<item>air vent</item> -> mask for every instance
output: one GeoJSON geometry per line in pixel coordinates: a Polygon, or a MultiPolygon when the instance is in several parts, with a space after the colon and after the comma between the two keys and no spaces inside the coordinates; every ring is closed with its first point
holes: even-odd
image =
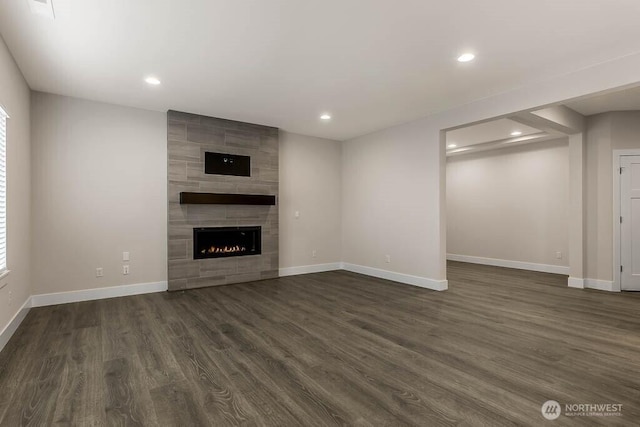
{"type": "Polygon", "coordinates": [[[53,4],[53,0],[27,0],[31,11],[34,14],[45,17],[51,19],[55,19],[53,4]]]}

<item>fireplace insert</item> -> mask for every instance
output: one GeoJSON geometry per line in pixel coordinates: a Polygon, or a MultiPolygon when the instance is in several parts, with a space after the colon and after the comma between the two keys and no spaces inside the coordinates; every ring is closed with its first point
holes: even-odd
{"type": "Polygon", "coordinates": [[[219,227],[193,228],[194,255],[194,259],[199,259],[240,256],[255,255],[261,254],[261,226],[255,226],[251,227],[219,227]]]}

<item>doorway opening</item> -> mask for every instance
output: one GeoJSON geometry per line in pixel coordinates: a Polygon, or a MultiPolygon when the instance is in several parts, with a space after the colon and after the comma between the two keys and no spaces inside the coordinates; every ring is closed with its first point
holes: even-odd
{"type": "Polygon", "coordinates": [[[447,239],[447,260],[559,274],[569,276],[569,165],[570,155],[567,135],[539,121],[530,120],[531,112],[451,130],[446,133],[447,155],[446,167],[447,239]]]}

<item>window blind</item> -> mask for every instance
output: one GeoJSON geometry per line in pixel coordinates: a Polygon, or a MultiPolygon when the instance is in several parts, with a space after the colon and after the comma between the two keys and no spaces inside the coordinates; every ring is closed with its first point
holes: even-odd
{"type": "Polygon", "coordinates": [[[6,124],[8,116],[4,110],[0,106],[0,274],[7,270],[6,254],[7,252],[7,208],[6,197],[7,193],[6,189],[7,185],[7,172],[6,157],[7,135],[7,128],[6,124]]]}

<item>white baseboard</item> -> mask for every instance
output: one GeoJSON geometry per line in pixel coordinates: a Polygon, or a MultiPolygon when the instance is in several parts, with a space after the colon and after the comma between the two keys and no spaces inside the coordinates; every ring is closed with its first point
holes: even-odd
{"type": "Polygon", "coordinates": [[[95,300],[118,297],[159,292],[167,291],[168,281],[161,282],[157,282],[138,284],[117,286],[75,291],[57,293],[33,295],[31,298],[32,306],[37,307],[76,302],[95,300]]]}
{"type": "Polygon", "coordinates": [[[29,297],[18,311],[10,321],[0,333],[0,351],[2,351],[26,316],[32,306],[31,303],[31,297],[29,297]]]}
{"type": "Polygon", "coordinates": [[[453,254],[447,254],[447,260],[495,266],[518,269],[565,275],[569,275],[569,267],[525,262],[499,259],[453,254]]]}
{"type": "Polygon", "coordinates": [[[585,279],[585,288],[605,291],[612,292],[620,292],[620,290],[615,288],[613,281],[609,281],[594,279],[585,279]]]}
{"type": "Polygon", "coordinates": [[[585,279],[572,277],[568,277],[568,287],[582,289],[586,288],[585,287],[585,279]]]}
{"type": "Polygon", "coordinates": [[[324,272],[329,271],[339,270],[343,267],[339,261],[335,263],[317,264],[313,265],[301,266],[285,268],[279,268],[279,276],[281,277],[297,275],[304,274],[324,272]]]}
{"type": "Polygon", "coordinates": [[[341,262],[333,263],[285,268],[279,270],[280,277],[329,271],[344,270],[375,277],[420,287],[433,290],[442,291],[448,289],[448,282],[445,280],[435,280],[427,278],[399,273],[375,268],[341,262]]]}
{"type": "Polygon", "coordinates": [[[569,277],[568,282],[568,286],[572,288],[588,289],[592,289],[611,292],[620,292],[620,290],[615,287],[613,281],[609,281],[594,279],[585,279],[579,278],[569,277]]]}
{"type": "Polygon", "coordinates": [[[443,291],[448,289],[448,280],[437,280],[394,272],[370,267],[346,263],[342,263],[342,268],[345,270],[366,275],[411,285],[438,291],[443,291]]]}

